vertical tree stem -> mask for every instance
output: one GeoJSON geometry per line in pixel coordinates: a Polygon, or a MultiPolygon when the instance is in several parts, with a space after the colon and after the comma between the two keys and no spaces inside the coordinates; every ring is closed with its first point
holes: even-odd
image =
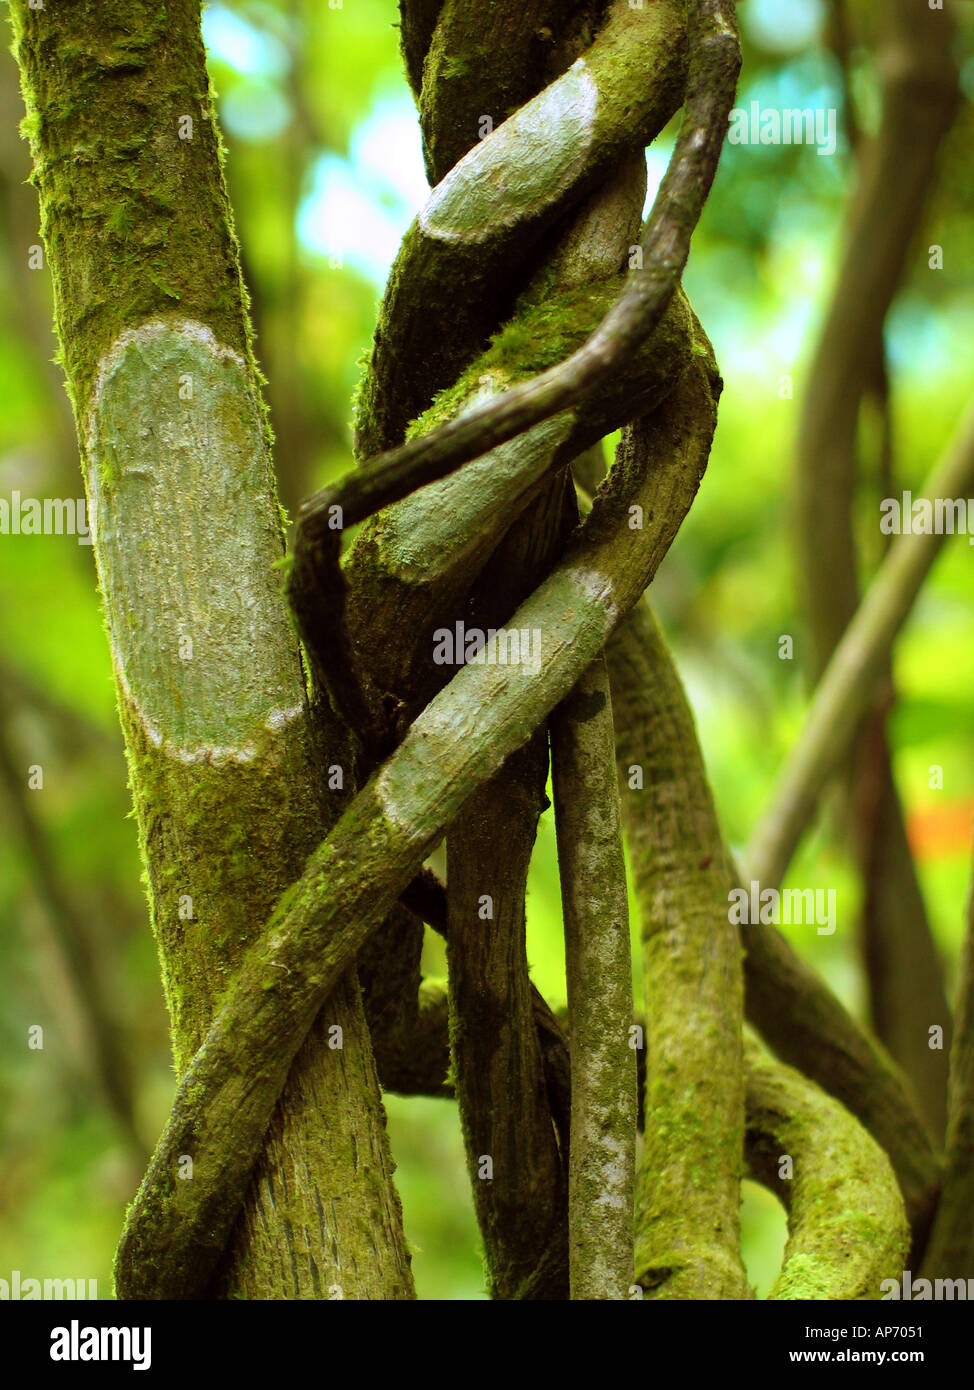
{"type": "Polygon", "coordinates": [[[742,1298],[748,1290],[739,1248],[739,1186],[743,1159],[744,1095],[742,1052],[743,991],[740,936],[729,920],[727,894],[731,870],[700,761],[692,716],[677,680],[665,680],[665,649],[648,604],[637,606],[606,648],[616,717],[617,752],[623,808],[641,917],[647,1016],[646,1145],[637,1181],[636,1282],[659,1298],[742,1298]]]}
{"type": "MultiPolygon", "coordinates": [[[[247,948],[340,807],[324,798],[321,759],[340,762],[345,733],[336,722],[311,727],[300,652],[274,566],[284,552],[266,428],[201,32],[199,0],[72,3],[35,9],[18,0],[11,7],[60,342],[77,424],[122,723],[178,1072],[183,1073],[207,1033],[247,948]]],[[[222,1264],[205,1295],[275,1298],[409,1297],[412,1283],[368,1032],[353,967],[308,1033],[265,1134],[244,1209],[237,1192],[220,1219],[222,1264]]],[[[207,1166],[196,1141],[171,1155],[159,1179],[174,1217],[192,1209],[207,1166]]],[[[148,1240],[133,1276],[149,1283],[169,1259],[165,1241],[148,1240]]],[[[249,1095],[262,1085],[252,1055],[238,1062],[249,1095]]],[[[135,1287],[122,1271],[120,1293],[135,1287]]]]}
{"type": "MultiPolygon", "coordinates": [[[[846,758],[896,636],[908,618],[921,587],[948,537],[941,533],[898,535],[835,649],[817,685],[803,729],[780,774],[772,798],[753,833],[744,856],[743,873],[746,881],[754,879],[766,887],[778,886],[808,824],[827,781],[846,758]]],[[[974,481],[974,411],[971,407],[941,461],[930,476],[923,494],[930,499],[964,497],[974,481]]]]}
{"type": "Polygon", "coordinates": [[[570,1298],[625,1300],[632,1284],[636,1105],[636,1054],[629,1044],[632,1021],[632,981],[628,906],[618,787],[616,782],[612,709],[605,658],[599,655],[552,717],[551,732],[556,825],[566,946],[572,1089],[569,1184],[569,1234],[570,1298]]]}
{"type": "Polygon", "coordinates": [[[144,1160],[147,1147],[139,1130],[130,1068],[117,1018],[98,971],[72,896],[25,789],[26,769],[19,772],[5,726],[8,713],[5,691],[0,683],[0,797],[8,801],[14,822],[21,835],[26,854],[33,866],[37,893],[47,912],[53,938],[64,962],[90,1048],[92,1069],[110,1109],[134,1155],[144,1160]]]}
{"type": "MultiPolygon", "coordinates": [[[[753,923],[744,928],[746,1015],[781,1059],[789,1063],[845,1104],[864,1124],[890,1156],[903,1192],[916,1239],[922,1243],[928,1231],[939,1178],[938,1158],[901,1075],[880,1046],[856,1022],[820,977],[775,928],[753,923]]],[[[676,667],[647,605],[641,607],[608,649],[617,727],[617,757],[621,781],[626,779],[641,728],[658,722],[660,708],[683,709],[679,719],[685,737],[672,743],[673,783],[692,799],[708,806],[714,836],[690,872],[703,873],[725,853],[713,806],[713,799],[687,701],[676,667]]],[[[636,792],[623,795],[624,824],[631,847],[652,837],[644,822],[649,809],[636,792]]],[[[739,886],[740,878],[730,865],[724,893],[739,886]]]]}
{"type": "Polygon", "coordinates": [[[544,804],[546,750],[543,728],[467,801],[447,836],[449,925],[448,954],[452,1054],[472,1192],[485,1248],[489,1292],[494,1299],[564,1299],[567,1294],[567,1207],[562,1160],[546,1092],[525,948],[525,898],[527,874],[539,814],[544,804]]]}

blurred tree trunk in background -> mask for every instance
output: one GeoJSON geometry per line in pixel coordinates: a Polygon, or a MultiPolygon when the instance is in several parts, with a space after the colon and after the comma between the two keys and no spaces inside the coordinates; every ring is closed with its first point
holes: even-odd
{"type": "MultiPolygon", "coordinates": [[[[856,138],[857,122],[848,119],[847,128],[856,145],[857,167],[838,279],[811,366],[798,443],[798,543],[811,647],[805,667],[812,684],[820,678],[858,603],[860,587],[854,529],[854,503],[860,471],[860,422],[865,402],[878,400],[883,419],[883,452],[878,475],[885,491],[891,489],[891,413],[883,337],[887,316],[908,267],[910,254],[927,256],[916,241],[937,168],[938,153],[958,107],[958,77],[951,51],[952,27],[942,14],[933,22],[926,0],[887,0],[878,13],[877,65],[882,86],[882,116],[876,138],[856,138]]],[[[846,811],[863,885],[861,937],[873,1026],[914,1085],[921,1108],[938,1141],[944,1132],[951,1025],[940,958],[933,941],[895,783],[884,723],[893,702],[891,674],[864,722],[846,782],[846,811]],[[943,1048],[930,1047],[932,1027],[942,1028],[943,1048]]]]}

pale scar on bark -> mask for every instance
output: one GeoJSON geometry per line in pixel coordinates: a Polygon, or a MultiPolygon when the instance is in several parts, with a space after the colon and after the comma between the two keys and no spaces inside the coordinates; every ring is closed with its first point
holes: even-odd
{"type": "Polygon", "coordinates": [[[150,741],[184,762],[252,761],[262,740],[305,711],[300,661],[279,579],[272,566],[283,554],[272,473],[258,408],[246,363],[199,322],[154,319],[122,334],[102,360],[92,394],[86,441],[89,510],[115,668],[122,696],[137,714],[150,741]],[[248,525],[237,524],[246,511],[248,525]]]}

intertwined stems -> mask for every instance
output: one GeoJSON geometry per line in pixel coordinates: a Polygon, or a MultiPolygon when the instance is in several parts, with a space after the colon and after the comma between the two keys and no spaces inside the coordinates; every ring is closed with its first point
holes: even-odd
{"type": "Polygon", "coordinates": [[[119,1292],[132,1297],[191,1297],[207,1287],[296,1048],[337,980],[411,880],[470,794],[499,768],[568,692],[649,583],[694,498],[707,461],[715,425],[718,377],[705,343],[699,343],[682,384],[662,409],[644,458],[611,476],[578,537],[549,576],[511,618],[512,626],[543,632],[544,644],[539,674],[529,682],[511,665],[465,665],[416,720],[402,744],[363,788],[280,902],[261,939],[230,985],[219,1014],[179,1086],[170,1118],[132,1208],[115,1264],[119,1292]],[[180,1153],[198,1155],[195,1182],[173,1184],[180,1153]],[[630,505],[640,507],[647,522],[641,532],[627,525],[630,505]]]}
{"type": "MultiPolygon", "coordinates": [[[[515,839],[533,833],[528,766],[522,759],[474,796],[448,837],[451,926],[449,947],[455,1072],[475,1201],[485,1244],[489,1284],[496,1297],[557,1296],[557,1260],[548,1256],[558,1243],[559,1170],[552,1168],[550,1116],[538,1088],[539,1072],[523,948],[523,880],[527,861],[515,839]],[[477,902],[485,895],[495,906],[493,923],[485,929],[476,918],[477,902]],[[494,1153],[494,1178],[485,1183],[481,1165],[494,1153]]],[[[671,304],[658,333],[628,360],[625,378],[602,380],[571,408],[480,459],[476,473],[465,471],[390,508],[357,539],[344,569],[352,639],[343,646],[365,692],[392,692],[407,713],[420,707],[413,671],[428,673],[430,613],[440,611],[452,624],[471,579],[522,506],[536,497],[542,472],[553,475],[587,442],[655,404],[686,368],[692,317],[682,300],[671,304]]],[[[643,195],[630,186],[646,179],[641,157],[620,168],[578,212],[567,235],[560,232],[514,313],[510,336],[517,346],[498,371],[489,354],[471,366],[450,393],[458,411],[470,409],[464,394],[482,397],[484,380],[525,379],[533,369],[530,348],[546,350],[550,323],[562,339],[587,320],[593,327],[616,291],[617,268],[629,255],[643,195]]],[[[358,440],[388,437],[391,421],[409,419],[400,399],[427,400],[437,381],[416,365],[389,377],[389,359],[399,363],[408,334],[393,311],[410,312],[410,283],[427,264],[416,228],[408,235],[391,279],[369,372],[359,401],[358,440]]],[[[601,50],[624,39],[628,50],[652,59],[654,101],[641,94],[629,127],[661,120],[679,55],[671,29],[677,7],[664,3],[638,16],[617,2],[584,65],[597,78],[600,110],[620,107],[630,74],[624,71],[602,92],[601,50]]],[[[307,583],[307,564],[322,533],[300,527],[291,590],[309,648],[325,650],[317,665],[334,688],[336,662],[321,642],[322,584],[307,583]]],[[[506,619],[515,604],[498,609],[496,600],[509,569],[524,570],[523,553],[493,555],[472,599],[482,622],[506,619]]],[[[497,157],[497,183],[505,183],[502,153],[488,141],[475,152],[478,167],[497,157]]],[[[623,137],[598,127],[591,155],[594,168],[612,140],[623,137]]],[[[468,162],[452,176],[470,181],[468,162]]],[[[500,218],[494,239],[508,231],[500,218]]],[[[461,279],[465,301],[474,290],[461,279]]]]}
{"type": "MultiPolygon", "coordinates": [[[[478,1222],[483,1237],[486,1278],[492,1297],[508,1299],[564,1299],[568,1293],[568,1131],[547,1084],[542,1037],[536,1026],[526,944],[527,877],[539,814],[546,806],[547,730],[541,723],[530,739],[466,803],[447,835],[448,958],[451,1011],[451,1046],[459,1111],[478,1222]],[[483,1163],[492,1164],[491,1177],[484,1181],[483,1163]]],[[[578,514],[567,479],[559,473],[505,535],[476,582],[469,605],[486,627],[502,623],[551,569],[578,514]]]]}
{"type": "MultiPolygon", "coordinates": [[[[626,160],[644,151],[683,104],[686,79],[686,0],[657,0],[634,8],[627,0],[498,0],[485,9],[445,0],[424,68],[419,103],[433,191],[402,240],[380,307],[370,358],[356,398],[355,450],[361,460],[401,445],[415,421],[438,392],[449,389],[463,366],[509,313],[513,299],[539,253],[544,258],[579,211],[579,199],[605,185],[626,160]],[[482,113],[506,114],[526,92],[534,95],[484,139],[482,113]],[[548,39],[518,42],[533,12],[548,39]],[[484,62],[483,49],[489,33],[497,36],[497,51],[484,62]],[[466,148],[467,152],[452,169],[448,162],[466,148]]],[[[571,355],[557,347],[563,315],[554,315],[549,355],[536,371],[571,355]]]]}
{"type": "MultiPolygon", "coordinates": [[[[495,79],[541,82],[542,74],[519,47],[470,73],[452,100],[440,99],[437,55],[447,52],[456,64],[482,36],[480,19],[452,1],[441,11],[420,100],[436,178],[448,173],[443,151],[477,147],[435,192],[403,243],[381,307],[373,350],[357,401],[356,448],[392,443],[410,419],[481,345],[485,327],[474,333],[478,295],[496,326],[503,305],[519,293],[511,317],[494,343],[408,428],[417,435],[486,393],[497,394],[583,343],[620,292],[621,270],[640,234],[646,175],[643,148],[683,100],[685,8],[670,0],[636,11],[615,0],[580,62],[480,145],[470,111],[501,109],[495,79]],[[559,89],[595,88],[598,114],[576,144],[559,89]],[[498,193],[476,224],[466,211],[485,173],[491,189],[517,188],[519,216],[509,225],[510,204],[498,193]],[[436,240],[434,211],[450,201],[463,209],[464,241],[436,240]],[[571,151],[571,182],[530,181],[559,145],[571,151]],[[538,262],[527,227],[552,233],[538,262]],[[436,306],[453,295],[466,309],[440,320],[436,306]],[[573,216],[550,220],[559,205],[573,216]],[[605,181],[583,197],[597,174],[605,181]]],[[[315,653],[322,602],[291,585],[309,649],[333,692],[336,670],[353,669],[376,733],[359,724],[366,745],[400,737],[447,675],[429,660],[433,632],[463,615],[483,628],[504,622],[549,570],[577,517],[565,511],[565,465],[581,447],[659,403],[684,373],[691,350],[692,316],[681,293],[625,372],[575,407],[494,449],[473,464],[386,509],[359,533],[343,565],[348,639],[337,652],[315,653]]],[[[489,1287],[494,1298],[567,1297],[567,1105],[552,1078],[550,1034],[536,1025],[525,950],[524,898],[530,849],[544,788],[544,730],[469,800],[447,836],[450,980],[454,1079],[489,1287]]],[[[368,1000],[380,979],[381,1012],[372,1025],[381,1061],[390,1054],[385,1035],[415,1008],[415,981],[407,976],[396,987],[389,964],[366,976],[368,1000]],[[390,1007],[390,985],[402,1001],[390,1007]]],[[[510,1],[493,6],[486,26],[516,31],[545,0],[523,7],[510,1]]],[[[397,963],[410,955],[407,939],[386,925],[367,953],[397,963]]],[[[587,4],[574,1],[569,23],[583,28],[587,4]]],[[[566,67],[584,34],[579,33],[557,60],[566,67]]]]}
{"type": "MultiPolygon", "coordinates": [[[[451,684],[446,704],[461,702],[453,723],[438,724],[443,711],[435,700],[385,770],[362,792],[297,885],[286,894],[260,946],[232,982],[219,1013],[182,1081],[171,1118],[130,1215],[117,1258],[118,1291],[138,1296],[185,1296],[205,1290],[219,1260],[292,1058],[322,1002],[337,982],[336,961],[347,964],[417,869],[430,843],[454,816],[462,799],[525,739],[596,654],[623,603],[632,603],[657,566],[697,486],[713,427],[710,383],[698,357],[691,371],[697,390],[673,428],[668,463],[647,486],[646,514],[657,520],[642,536],[638,561],[623,536],[618,567],[610,540],[617,528],[609,495],[571,563],[559,567],[535,597],[540,608],[521,619],[526,626],[540,626],[553,648],[526,708],[515,692],[470,689],[469,667],[451,684]],[[489,727],[455,740],[458,722],[489,709],[489,727]],[[178,1184],[174,1176],[180,1153],[196,1154],[195,1182],[178,1184]],[[320,896],[321,887],[336,873],[344,886],[320,896]],[[420,814],[420,829],[408,813],[404,822],[401,802],[420,814]]],[[[702,170],[697,210],[710,183],[730,100],[725,82],[725,102],[718,119],[699,91],[679,152],[686,175],[686,141],[713,161],[702,170]]],[[[733,28],[725,23],[711,36],[704,22],[695,38],[715,39],[736,73],[737,53],[733,28]]],[[[682,244],[684,259],[690,228],[662,226],[658,217],[654,226],[659,245],[682,244]]],[[[661,271],[670,288],[657,302],[662,310],[676,281],[679,265],[661,271]]],[[[704,20],[722,16],[723,5],[701,5],[704,20]]],[[[679,198],[663,204],[681,222],[679,198]]],[[[619,490],[624,494],[639,480],[627,478],[619,490]]]]}
{"type": "MultiPolygon", "coordinates": [[[[500,709],[488,672],[483,687],[471,686],[469,672],[464,672],[419,720],[413,736],[366,790],[316,858],[304,880],[288,895],[262,948],[258,950],[227,1001],[226,1012],[197,1057],[133,1217],[129,1239],[120,1254],[120,1272],[128,1271],[133,1290],[166,1289],[183,1293],[206,1282],[206,1259],[215,1259],[221,1242],[219,1223],[248,1171],[248,1147],[258,1143],[267,1109],[274,1102],[296,1039],[340,967],[408,878],[426,846],[440,831],[453,803],[443,805],[445,781],[447,798],[471,788],[485,773],[483,765],[470,767],[471,748],[477,765],[486,757],[489,767],[527,735],[540,716],[538,709],[522,710],[509,700],[500,709]],[[183,1135],[195,1136],[205,1116],[221,1201],[207,1212],[205,1187],[201,1207],[183,1221],[163,1203],[154,1207],[183,1135]],[[480,739],[468,723],[452,743],[442,738],[465,704],[467,694],[477,711],[494,710],[498,718],[480,739]],[[248,1087],[246,1110],[239,1109],[240,1089],[233,1081],[241,1039],[251,1042],[258,1088],[248,1087]],[[152,1251],[171,1249],[170,1266],[152,1281],[135,1278],[142,1239],[152,1251]],[[337,889],[327,911],[322,913],[322,887],[337,889]],[[376,789],[391,785],[402,795],[376,797],[376,789]],[[455,778],[456,764],[466,766],[466,777],[455,778]],[[202,1257],[202,1267],[192,1267],[195,1255],[202,1257]]],[[[660,534],[655,535],[638,567],[601,564],[595,551],[576,553],[574,568],[561,566],[538,594],[565,616],[558,586],[570,578],[570,593],[595,600],[578,615],[573,654],[596,653],[605,633],[605,598],[621,598],[634,574],[645,582],[659,558],[660,534]],[[593,637],[591,623],[602,612],[593,637]]],[[[680,464],[695,455],[685,426],[699,417],[700,399],[687,387],[660,428],[663,455],[680,464]]],[[[589,544],[608,540],[625,508],[610,487],[588,533],[589,544]]],[[[696,462],[683,482],[692,491],[707,446],[701,439],[696,462]]],[[[649,516],[667,514],[661,498],[649,496],[649,516]]],[[[529,621],[533,611],[530,602],[516,621],[529,621]]]]}
{"type": "MultiPolygon", "coordinates": [[[[291,1059],[317,1008],[355,953],[355,945],[378,917],[369,915],[373,884],[377,884],[381,911],[391,903],[428,840],[442,830],[442,814],[456,813],[452,775],[459,769],[457,795],[468,792],[509,750],[518,745],[582,672],[576,661],[593,659],[619,614],[649,579],[688,504],[709,445],[713,399],[699,371],[660,427],[659,485],[610,489],[578,548],[526,608],[525,620],[550,617],[555,649],[550,678],[527,710],[502,684],[461,683],[421,724],[414,740],[362,794],[337,832],[318,853],[305,879],[286,894],[267,934],[231,983],[227,997],[180,1090],[176,1111],[133,1211],[127,1246],[119,1253],[120,1285],[133,1293],[201,1291],[221,1253],[291,1059]],[[633,496],[658,518],[637,554],[626,544],[618,523],[633,496]],[[188,1150],[203,1159],[195,1184],[199,1196],[188,1200],[189,1183],[173,1189],[177,1158],[188,1150]],[[499,712],[482,738],[477,718],[495,696],[499,712]],[[324,911],[320,892],[334,883],[338,901],[324,911]],[[454,717],[461,726],[455,739],[444,731],[454,717]]],[[[65,261],[59,315],[70,330],[66,344],[74,389],[84,404],[99,357],[118,332],[119,296],[103,295],[93,316],[65,261]],[[75,331],[85,317],[96,327],[94,335],[75,331]]],[[[229,285],[215,326],[246,355],[246,331],[239,313],[239,277],[218,188],[219,263],[229,285]]],[[[152,44],[140,45],[136,64],[129,37],[119,43],[111,86],[114,95],[122,82],[139,81],[152,44]]],[[[140,280],[131,302],[147,314],[160,312],[157,283],[140,264],[125,271],[140,280]]],[[[89,287],[100,282],[90,272],[92,237],[79,227],[77,266],[89,287]]],[[[196,305],[201,290],[194,270],[181,288],[187,305],[196,305]]],[[[96,242],[102,233],[101,206],[89,229],[96,242]]],[[[200,52],[196,7],[185,7],[196,25],[193,54],[200,52]]],[[[89,53],[83,44],[72,49],[72,62],[89,53]]],[[[117,147],[130,150],[130,127],[117,147]]],[[[213,307],[206,301],[198,308],[203,318],[213,307]]],[[[181,274],[177,259],[166,273],[181,274]]]]}
{"type": "Polygon", "coordinates": [[[688,12],[690,59],[684,118],[670,164],[662,182],[641,245],[641,267],[631,270],[625,291],[587,342],[564,362],[427,434],[371,461],[368,466],[305,502],[298,516],[299,529],[313,530],[327,524],[331,507],[340,506],[345,526],[351,525],[578,402],[623,367],[659,321],[676,288],[688,258],[691,237],[713,182],[736,90],[740,56],[733,0],[695,0],[688,12]]]}

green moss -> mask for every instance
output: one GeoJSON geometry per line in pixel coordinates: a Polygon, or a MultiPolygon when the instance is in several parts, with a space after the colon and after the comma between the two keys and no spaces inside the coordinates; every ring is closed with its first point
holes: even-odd
{"type": "Polygon", "coordinates": [[[57,322],[74,399],[84,415],[98,361],[123,330],[180,305],[188,314],[210,323],[218,339],[253,361],[235,238],[223,174],[224,153],[213,114],[196,2],[172,0],[164,6],[121,0],[107,16],[89,6],[11,6],[15,53],[22,71],[27,111],[23,126],[34,156],[33,179],[41,196],[42,230],[52,274],[57,322]],[[180,140],[177,120],[185,114],[194,118],[193,139],[180,140]]]}
{"type": "Polygon", "coordinates": [[[902,1197],[886,1154],[852,1115],[799,1073],[771,1060],[749,1039],[747,1046],[747,1100],[748,1150],[754,1175],[778,1192],[788,1211],[789,1238],[779,1276],[769,1296],[774,1299],[829,1298],[877,1298],[882,1278],[899,1276],[911,1240],[902,1197]],[[777,1177],[777,1156],[783,1152],[794,1156],[794,1178],[785,1181],[777,1177]]]}
{"type": "Polygon", "coordinates": [[[583,345],[616,298],[621,285],[615,280],[561,293],[541,303],[530,305],[514,315],[490,340],[490,346],[459,378],[455,384],[437,394],[430,408],[409,427],[407,438],[413,438],[428,433],[454,416],[478,389],[481,377],[495,374],[494,390],[526,380],[563,360],[583,345]]]}

